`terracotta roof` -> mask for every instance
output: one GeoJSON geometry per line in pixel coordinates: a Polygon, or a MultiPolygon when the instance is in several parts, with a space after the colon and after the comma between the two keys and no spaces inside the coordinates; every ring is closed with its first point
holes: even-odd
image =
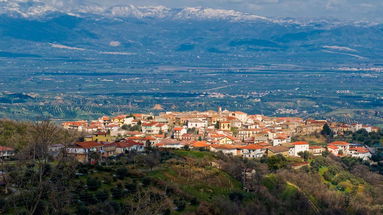
{"type": "Polygon", "coordinates": [[[214,144],[210,145],[212,148],[219,149],[239,149],[243,146],[236,145],[226,144],[214,144]]]}
{"type": "Polygon", "coordinates": [[[346,146],[351,144],[343,141],[336,141],[329,144],[332,145],[341,145],[346,146]]]}
{"type": "Polygon", "coordinates": [[[14,149],[10,147],[2,146],[0,146],[0,151],[14,151],[14,149]]]}
{"type": "Polygon", "coordinates": [[[329,145],[326,147],[333,149],[337,149],[339,148],[335,145],[329,145]]]}
{"type": "Polygon", "coordinates": [[[236,120],[237,118],[229,116],[230,117],[225,118],[228,120],[236,120]]]}
{"type": "Polygon", "coordinates": [[[309,145],[309,143],[304,141],[300,141],[291,143],[293,145],[309,145]]]}
{"type": "Polygon", "coordinates": [[[118,142],[115,143],[118,148],[127,148],[131,147],[135,145],[141,145],[142,147],[143,143],[139,143],[131,140],[124,140],[126,141],[118,142]]]}
{"type": "Polygon", "coordinates": [[[289,148],[284,146],[273,146],[269,148],[269,150],[275,153],[285,152],[289,151],[289,148]]]}
{"type": "Polygon", "coordinates": [[[143,138],[146,140],[156,140],[156,138],[152,136],[148,136],[148,137],[143,138]]]}
{"type": "Polygon", "coordinates": [[[361,147],[355,147],[351,149],[349,149],[355,151],[359,153],[369,153],[369,150],[367,148],[361,147]]]}
{"type": "Polygon", "coordinates": [[[246,113],[239,111],[237,111],[233,113],[238,114],[248,115],[246,113]]]}
{"type": "Polygon", "coordinates": [[[225,137],[225,135],[221,134],[214,133],[210,135],[212,139],[213,138],[216,138],[225,137]]]}
{"type": "Polygon", "coordinates": [[[232,136],[228,135],[226,137],[231,140],[234,141],[236,141],[238,139],[232,136]]]}
{"type": "Polygon", "coordinates": [[[257,144],[250,144],[246,146],[243,146],[240,148],[245,149],[252,150],[263,149],[264,147],[257,144]]]}
{"type": "Polygon", "coordinates": [[[184,128],[180,127],[176,127],[175,126],[174,131],[180,131],[184,128]]]}
{"type": "Polygon", "coordinates": [[[113,121],[115,119],[122,120],[120,119],[124,119],[128,116],[126,115],[121,115],[113,117],[113,121]]]}
{"type": "Polygon", "coordinates": [[[174,139],[164,139],[159,142],[160,143],[155,144],[155,146],[171,145],[176,145],[183,144],[179,141],[174,139]]]}
{"type": "Polygon", "coordinates": [[[125,139],[130,140],[145,140],[145,137],[135,136],[131,136],[133,137],[128,137],[125,139]]]}
{"type": "Polygon", "coordinates": [[[324,147],[321,146],[309,146],[309,149],[320,149],[324,147]]]}
{"type": "Polygon", "coordinates": [[[157,122],[151,122],[147,123],[143,123],[142,126],[149,127],[157,125],[157,122]]]}
{"type": "Polygon", "coordinates": [[[111,119],[107,116],[104,116],[100,118],[105,121],[107,121],[111,119]]]}
{"type": "Polygon", "coordinates": [[[154,136],[154,137],[159,138],[164,138],[166,136],[163,134],[157,134],[155,135],[154,136]]]}
{"type": "Polygon", "coordinates": [[[261,143],[257,143],[258,145],[263,146],[270,146],[270,144],[265,142],[259,142],[261,143]]]}
{"type": "Polygon", "coordinates": [[[87,141],[89,142],[77,142],[76,145],[82,148],[90,148],[99,147],[103,146],[103,144],[92,141],[87,141]]]}
{"type": "Polygon", "coordinates": [[[207,147],[210,145],[205,141],[196,141],[192,143],[192,147],[195,148],[200,148],[207,147]]]}

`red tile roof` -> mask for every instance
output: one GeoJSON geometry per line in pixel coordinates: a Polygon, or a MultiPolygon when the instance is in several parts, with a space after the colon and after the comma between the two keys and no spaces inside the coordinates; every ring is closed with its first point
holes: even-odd
{"type": "Polygon", "coordinates": [[[126,115],[121,115],[113,117],[113,120],[118,119],[116,120],[121,120],[126,118],[128,116],[126,115]]]}
{"type": "Polygon", "coordinates": [[[228,135],[226,137],[231,140],[234,141],[236,141],[238,139],[232,136],[228,135]]]}
{"type": "Polygon", "coordinates": [[[192,147],[197,148],[202,148],[207,147],[210,145],[205,141],[196,141],[192,143],[192,147]]]}
{"type": "Polygon", "coordinates": [[[157,123],[158,122],[150,122],[148,123],[143,123],[142,126],[149,127],[155,126],[157,123]]]}
{"type": "Polygon", "coordinates": [[[105,121],[109,121],[111,119],[107,116],[103,116],[101,119],[105,121]]]}
{"type": "Polygon", "coordinates": [[[309,149],[320,149],[324,147],[321,146],[309,146],[309,149]]]}
{"type": "Polygon", "coordinates": [[[336,141],[329,144],[332,145],[339,145],[346,146],[351,144],[343,141],[336,141]]]}
{"type": "Polygon", "coordinates": [[[89,142],[78,142],[75,144],[82,148],[87,148],[85,149],[99,147],[103,146],[103,144],[92,141],[87,141],[89,142]]]}
{"type": "Polygon", "coordinates": [[[291,143],[293,145],[309,145],[309,143],[304,141],[300,141],[291,143]]]}
{"type": "Polygon", "coordinates": [[[329,145],[326,147],[333,149],[338,149],[338,147],[334,145],[329,145]]]}
{"type": "Polygon", "coordinates": [[[226,144],[214,144],[210,145],[212,148],[219,149],[239,149],[243,146],[236,145],[226,144]]]}
{"type": "Polygon", "coordinates": [[[0,146],[0,151],[14,151],[14,149],[10,147],[2,146],[0,146]]]}
{"type": "Polygon", "coordinates": [[[131,147],[135,145],[141,145],[142,147],[143,143],[139,143],[131,140],[124,140],[126,141],[118,142],[115,143],[118,148],[127,148],[131,147]]]}
{"type": "Polygon", "coordinates": [[[250,144],[246,146],[243,146],[240,148],[245,149],[252,150],[263,149],[264,147],[257,144],[250,144]]]}
{"type": "Polygon", "coordinates": [[[369,150],[367,148],[361,147],[356,147],[351,149],[349,149],[355,151],[359,153],[369,153],[369,150]]]}
{"type": "Polygon", "coordinates": [[[148,137],[143,138],[146,140],[156,140],[156,138],[152,136],[148,136],[148,137]]]}

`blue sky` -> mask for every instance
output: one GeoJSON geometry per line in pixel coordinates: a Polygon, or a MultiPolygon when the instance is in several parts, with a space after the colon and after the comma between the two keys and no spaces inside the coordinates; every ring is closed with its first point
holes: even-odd
{"type": "Polygon", "coordinates": [[[378,21],[383,20],[383,0],[89,0],[89,1],[104,5],[130,4],[139,5],[163,5],[169,7],[207,7],[225,9],[233,9],[245,12],[254,13],[258,15],[267,16],[298,17],[330,17],[344,19],[378,21]]]}

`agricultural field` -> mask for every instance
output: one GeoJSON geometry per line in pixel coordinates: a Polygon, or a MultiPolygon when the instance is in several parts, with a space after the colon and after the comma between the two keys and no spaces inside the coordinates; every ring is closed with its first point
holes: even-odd
{"type": "Polygon", "coordinates": [[[47,118],[58,120],[91,119],[106,114],[130,113],[135,112],[183,111],[192,110],[216,110],[218,106],[232,110],[238,110],[247,112],[251,114],[263,114],[273,116],[298,116],[308,118],[322,118],[347,122],[360,122],[376,125],[382,124],[382,97],[383,91],[381,84],[383,73],[367,71],[351,72],[347,71],[296,68],[286,71],[281,66],[272,69],[230,68],[142,66],[141,67],[116,63],[111,71],[111,63],[87,61],[64,62],[60,60],[36,64],[34,68],[30,68],[28,62],[14,59],[20,64],[28,69],[21,71],[20,66],[8,65],[8,70],[13,73],[1,73],[0,84],[0,118],[30,119],[47,118]]]}

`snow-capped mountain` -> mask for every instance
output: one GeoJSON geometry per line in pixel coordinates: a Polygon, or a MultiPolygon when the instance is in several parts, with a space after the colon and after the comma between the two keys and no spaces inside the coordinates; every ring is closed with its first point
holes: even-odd
{"type": "Polygon", "coordinates": [[[108,17],[128,18],[130,17],[139,18],[184,19],[227,19],[235,21],[246,20],[267,20],[267,18],[251,14],[243,13],[238,11],[207,8],[194,8],[190,7],[181,9],[173,9],[162,6],[148,6],[148,7],[129,5],[124,5],[109,7],[103,7],[99,5],[91,3],[86,3],[82,1],[70,0],[65,2],[65,4],[59,1],[55,1],[48,3],[41,0],[0,0],[0,14],[5,14],[14,16],[18,16],[26,18],[40,18],[53,13],[61,13],[78,16],[87,15],[96,15],[108,17]]]}
{"type": "Polygon", "coordinates": [[[206,63],[225,62],[229,61],[246,63],[255,61],[272,62],[325,62],[354,62],[358,63],[373,62],[379,62],[383,55],[382,39],[383,35],[383,24],[345,22],[341,20],[321,19],[270,18],[230,10],[203,8],[186,8],[176,9],[159,6],[146,7],[130,5],[123,5],[108,7],[88,3],[83,0],[65,0],[65,4],[60,0],[28,0],[0,0],[0,35],[2,39],[0,43],[0,56],[28,56],[54,56],[58,57],[67,56],[75,57],[82,56],[91,58],[96,57],[103,59],[109,56],[114,56],[134,58],[139,61],[146,59],[151,62],[154,58],[157,62],[169,62],[200,59],[206,59],[206,63]]]}
{"type": "Polygon", "coordinates": [[[268,20],[266,19],[268,18],[255,15],[247,14],[233,10],[212,9],[210,8],[196,8],[188,7],[190,8],[185,8],[180,11],[181,12],[176,13],[174,17],[178,19],[225,19],[238,20],[236,21],[243,20],[254,20],[259,19],[268,20]]]}

